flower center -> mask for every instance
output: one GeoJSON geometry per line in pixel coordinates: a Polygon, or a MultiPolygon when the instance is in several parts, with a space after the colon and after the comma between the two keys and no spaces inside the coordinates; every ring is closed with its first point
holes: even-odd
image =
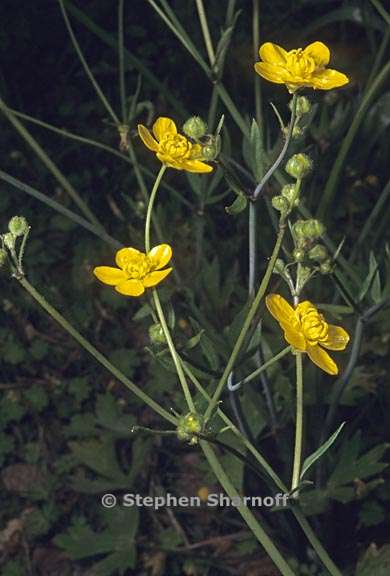
{"type": "Polygon", "coordinates": [[[192,144],[189,142],[185,136],[178,134],[165,134],[159,143],[159,152],[165,156],[175,159],[184,159],[188,157],[191,151],[192,144]]]}
{"type": "Polygon", "coordinates": [[[287,55],[287,67],[290,72],[293,76],[297,76],[303,78],[309,76],[313,73],[316,68],[315,60],[310,56],[305,55],[302,49],[300,48],[295,50],[291,50],[287,55]]]}
{"type": "Polygon", "coordinates": [[[314,344],[325,341],[328,336],[328,325],[321,314],[313,307],[309,307],[304,313],[299,313],[302,330],[305,337],[310,343],[314,344]]]}
{"type": "Polygon", "coordinates": [[[133,254],[129,254],[124,256],[121,263],[121,267],[128,277],[128,279],[140,279],[144,277],[150,271],[152,267],[152,263],[149,257],[142,253],[137,253],[133,254]]]}

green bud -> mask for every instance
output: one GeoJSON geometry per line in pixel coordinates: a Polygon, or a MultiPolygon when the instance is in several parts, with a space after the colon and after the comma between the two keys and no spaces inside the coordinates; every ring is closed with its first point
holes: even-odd
{"type": "Polygon", "coordinates": [[[281,193],[281,195],[289,201],[290,205],[291,205],[293,201],[293,206],[297,206],[299,203],[299,197],[296,197],[296,185],[294,184],[287,184],[282,188],[281,193]]]}
{"type": "Polygon", "coordinates": [[[277,258],[277,259],[274,266],[273,272],[278,274],[282,274],[284,271],[285,267],[285,263],[281,258],[277,258]]]}
{"type": "MultiPolygon", "coordinates": [[[[307,97],[303,96],[299,96],[297,99],[296,110],[296,115],[299,117],[310,112],[311,108],[311,104],[309,99],[307,97]]],[[[292,109],[292,99],[289,103],[289,107],[291,111],[292,109]]]]}
{"type": "Polygon", "coordinates": [[[29,227],[26,219],[22,216],[13,216],[9,222],[8,227],[11,234],[16,237],[24,235],[28,231],[29,227]]]}
{"type": "Polygon", "coordinates": [[[207,135],[206,143],[205,141],[202,145],[201,160],[212,161],[216,159],[220,152],[221,145],[221,141],[220,136],[207,135]]]}
{"type": "Polygon", "coordinates": [[[283,213],[288,211],[290,207],[290,204],[288,200],[282,196],[278,195],[279,196],[274,196],[272,199],[272,206],[277,210],[283,213]]]}
{"type": "Polygon", "coordinates": [[[296,221],[293,226],[293,230],[294,234],[298,239],[303,237],[303,225],[305,222],[304,220],[300,219],[296,221]]]}
{"type": "Polygon", "coordinates": [[[329,259],[321,263],[320,268],[320,273],[325,275],[331,273],[332,271],[333,266],[332,265],[332,261],[329,259]]]}
{"type": "Polygon", "coordinates": [[[304,135],[304,130],[298,126],[294,126],[292,133],[292,138],[295,139],[302,137],[303,133],[304,135]]]}
{"type": "Polygon", "coordinates": [[[6,262],[7,260],[7,253],[4,249],[0,249],[0,268],[2,268],[6,262]]]}
{"type": "Polygon", "coordinates": [[[302,235],[307,238],[313,240],[320,237],[325,233],[325,227],[319,220],[311,219],[303,222],[302,227],[302,235]]]}
{"type": "Polygon", "coordinates": [[[296,262],[302,262],[305,258],[305,252],[303,249],[299,248],[295,248],[293,252],[293,257],[296,262]]]}
{"type": "Polygon", "coordinates": [[[206,134],[207,130],[207,124],[198,116],[193,116],[186,121],[183,126],[183,130],[184,134],[191,138],[195,140],[199,140],[201,138],[206,134]]]}
{"type": "Polygon", "coordinates": [[[287,162],[285,168],[286,172],[294,178],[299,179],[303,178],[308,175],[312,168],[312,161],[307,155],[302,153],[299,153],[292,156],[287,162]]]}
{"type": "Polygon", "coordinates": [[[177,428],[177,436],[179,440],[185,441],[189,441],[192,445],[197,443],[197,438],[193,433],[198,433],[202,431],[203,427],[203,420],[202,416],[194,412],[190,412],[180,418],[177,428]]]}
{"type": "Polygon", "coordinates": [[[166,343],[166,339],[161,324],[157,323],[152,325],[149,328],[149,337],[150,341],[154,344],[162,344],[166,343]]]}
{"type": "Polygon", "coordinates": [[[308,255],[309,259],[319,262],[322,262],[328,258],[328,252],[325,246],[319,244],[315,246],[308,252],[308,255]]]}
{"type": "Polygon", "coordinates": [[[5,234],[2,237],[4,244],[10,251],[14,250],[15,246],[15,236],[10,232],[5,234]]]}

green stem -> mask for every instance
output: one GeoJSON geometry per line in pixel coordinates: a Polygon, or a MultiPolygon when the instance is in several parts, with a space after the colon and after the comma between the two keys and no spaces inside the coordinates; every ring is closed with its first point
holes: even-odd
{"type": "Polygon", "coordinates": [[[77,205],[88,220],[101,229],[104,230],[103,226],[99,222],[96,217],[91,211],[87,205],[82,199],[77,192],[56,165],[49,157],[37,141],[32,136],[23,125],[8,108],[0,97],[0,109],[9,121],[21,136],[33,150],[46,167],[53,175],[77,205]]]}
{"type": "Polygon", "coordinates": [[[208,25],[207,18],[203,3],[203,0],[196,0],[196,5],[202,32],[207,52],[210,64],[212,68],[215,64],[215,54],[208,25]]]}
{"type": "MultiPolygon", "coordinates": [[[[259,0],[253,0],[252,28],[253,44],[253,52],[254,60],[256,60],[258,56],[258,52],[260,43],[259,36],[260,13],[259,4],[259,0]]],[[[256,120],[260,130],[262,126],[262,109],[261,88],[261,84],[260,77],[255,73],[254,84],[255,110],[256,112],[256,120]]]]}
{"type": "Polygon", "coordinates": [[[15,276],[18,282],[53,319],[66,331],[90,354],[114,376],[118,380],[123,384],[140,399],[163,418],[172,424],[176,426],[178,422],[176,417],[172,414],[168,412],[161,406],[146,394],[135,384],[130,380],[119,370],[88,341],[55,309],[51,306],[41,294],[31,285],[25,277],[21,277],[15,276]]]}
{"type": "Polygon", "coordinates": [[[116,125],[120,124],[119,118],[118,118],[104,94],[95,78],[86,61],[74,33],[67,14],[64,4],[63,0],[58,0],[67,30],[69,34],[72,43],[87,76],[91,82],[97,94],[108,113],[111,117],[116,125]]]}
{"type": "MultiPolygon", "coordinates": [[[[160,324],[162,328],[180,381],[189,410],[195,413],[195,408],[188,385],[179,357],[176,350],[167,324],[162,306],[159,297],[157,289],[155,288],[152,290],[153,298],[160,324]]],[[[150,228],[154,203],[160,183],[167,167],[163,163],[157,176],[150,195],[145,224],[145,250],[147,254],[150,250],[150,228]]]]}
{"type": "Polygon", "coordinates": [[[121,108],[122,118],[123,123],[125,124],[127,120],[126,103],[126,90],[125,81],[124,58],[124,0],[119,0],[118,5],[118,53],[119,75],[119,87],[121,108]]]}
{"type": "Polygon", "coordinates": [[[390,26],[390,15],[378,0],[370,0],[378,12],[382,17],[385,21],[388,26],[390,26]]]}
{"type": "Polygon", "coordinates": [[[249,375],[243,379],[240,383],[237,383],[237,386],[246,384],[255,379],[264,371],[270,368],[273,364],[277,362],[285,356],[292,350],[291,346],[288,346],[285,348],[268,361],[263,364],[249,375]]]}
{"type": "MultiPolygon", "coordinates": [[[[295,439],[294,458],[292,480],[291,491],[295,490],[299,486],[301,466],[302,447],[303,427],[303,384],[302,361],[302,353],[296,351],[296,420],[295,439]]],[[[294,496],[298,496],[296,492],[294,496]]]]}
{"type": "MultiPolygon", "coordinates": [[[[262,546],[280,571],[283,576],[296,576],[281,554],[248,507],[244,505],[237,507],[237,510],[262,546]]],[[[200,445],[207,460],[218,480],[230,499],[242,497],[232,483],[229,477],[224,470],[209,443],[201,439],[200,445]]]]}
{"type": "Polygon", "coordinates": [[[232,370],[248,331],[262,299],[267,289],[274,267],[277,258],[281,247],[286,227],[285,221],[281,218],[279,225],[279,231],[275,245],[265,273],[255,298],[251,306],[226,366],[222,376],[218,384],[211,401],[205,413],[205,420],[209,418],[219,400],[229,375],[232,370]]]}

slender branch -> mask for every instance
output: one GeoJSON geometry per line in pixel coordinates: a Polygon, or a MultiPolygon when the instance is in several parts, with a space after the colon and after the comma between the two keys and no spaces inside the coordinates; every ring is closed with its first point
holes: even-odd
{"type": "MultiPolygon", "coordinates": [[[[291,491],[295,491],[299,485],[301,465],[302,448],[303,428],[303,385],[302,362],[302,352],[295,352],[296,360],[296,418],[295,439],[294,458],[291,491]]],[[[294,492],[295,497],[298,492],[294,492]]]]}
{"type": "Polygon", "coordinates": [[[212,68],[215,64],[215,54],[211,37],[209,29],[208,24],[207,18],[203,3],[203,0],[196,0],[196,5],[202,32],[210,64],[212,68]]]}
{"type": "Polygon", "coordinates": [[[122,120],[125,124],[127,119],[126,104],[126,91],[125,80],[124,57],[124,0],[118,0],[118,53],[119,75],[119,86],[122,120]]]}

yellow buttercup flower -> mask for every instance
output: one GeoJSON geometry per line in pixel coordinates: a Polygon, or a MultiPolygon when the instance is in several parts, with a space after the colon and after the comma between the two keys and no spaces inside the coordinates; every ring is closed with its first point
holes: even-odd
{"type": "Polygon", "coordinates": [[[298,351],[307,353],[311,360],[324,371],[332,375],[338,374],[338,368],[334,361],[324,349],[335,350],[344,350],[349,341],[349,334],[341,327],[328,324],[312,303],[308,301],[304,301],[298,304],[295,309],[281,296],[277,294],[271,294],[266,297],[266,305],[269,311],[278,322],[284,331],[284,336],[287,342],[298,351]]]}
{"type": "Polygon", "coordinates": [[[183,134],[178,134],[176,126],[173,120],[163,117],[159,117],[152,127],[153,137],[150,131],[143,125],[138,125],[138,133],[146,147],[156,153],[157,158],[168,167],[195,173],[205,173],[213,171],[213,167],[203,162],[202,151],[201,145],[192,143],[183,134]]]}
{"type": "Polygon", "coordinates": [[[103,266],[96,267],[93,272],[100,281],[108,285],[114,286],[116,291],[123,295],[132,296],[139,296],[143,294],[146,288],[155,286],[161,282],[172,270],[172,268],[167,268],[162,270],[170,260],[172,256],[172,248],[167,244],[162,244],[153,248],[146,254],[139,251],[131,247],[123,248],[118,251],[115,258],[118,268],[103,266]]]}
{"type": "Polygon", "coordinates": [[[258,74],[267,80],[272,82],[286,85],[290,93],[292,93],[301,88],[308,87],[315,89],[328,90],[342,86],[349,82],[348,77],[344,74],[333,69],[326,68],[330,59],[330,52],[327,46],[321,42],[317,41],[308,45],[305,49],[300,48],[287,51],[276,44],[268,42],[262,45],[259,50],[259,56],[262,61],[255,64],[255,69],[258,74]]]}

